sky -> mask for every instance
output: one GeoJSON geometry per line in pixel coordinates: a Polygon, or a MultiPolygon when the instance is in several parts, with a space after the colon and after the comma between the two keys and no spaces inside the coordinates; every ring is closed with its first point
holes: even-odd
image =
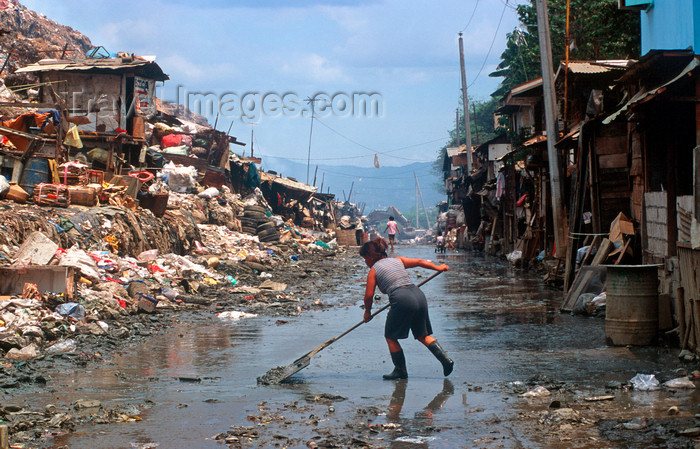
{"type": "Polygon", "coordinates": [[[206,93],[211,110],[202,111],[219,130],[228,131],[246,144],[245,153],[250,156],[251,136],[255,156],[261,156],[269,170],[286,160],[310,164],[350,165],[373,167],[375,153],[381,166],[398,166],[434,160],[439,149],[448,142],[461,92],[458,33],[463,32],[469,98],[487,101],[501,80],[487,76],[499,64],[507,33],[519,26],[514,6],[526,0],[448,0],[433,2],[410,0],[280,0],[266,1],[244,0],[88,0],[20,0],[25,6],[87,35],[94,45],[100,45],[112,52],[123,51],[140,55],[156,55],[156,61],[170,78],[157,93],[162,99],[197,108],[206,93]],[[312,121],[309,98],[317,99],[312,121]]]}

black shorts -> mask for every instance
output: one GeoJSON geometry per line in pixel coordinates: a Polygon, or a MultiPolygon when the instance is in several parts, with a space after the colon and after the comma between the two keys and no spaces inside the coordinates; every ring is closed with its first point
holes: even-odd
{"type": "Polygon", "coordinates": [[[424,337],[432,334],[432,329],[429,317],[426,297],[418,287],[415,286],[399,287],[391,293],[390,298],[391,306],[387,316],[385,327],[385,338],[396,340],[408,338],[409,328],[416,339],[424,337]]]}
{"type": "Polygon", "coordinates": [[[390,242],[393,242],[395,238],[395,234],[390,234],[388,235],[390,242]]]}

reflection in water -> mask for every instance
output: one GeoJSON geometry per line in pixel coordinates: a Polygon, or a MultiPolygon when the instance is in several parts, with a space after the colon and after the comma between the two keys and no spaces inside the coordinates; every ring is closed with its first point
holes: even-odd
{"type": "MultiPolygon", "coordinates": [[[[401,418],[401,413],[406,396],[406,390],[408,383],[407,379],[395,380],[395,388],[392,394],[387,414],[387,420],[391,423],[400,424],[404,430],[415,430],[420,432],[428,426],[433,426],[433,421],[434,413],[440,410],[454,393],[454,387],[452,383],[449,379],[444,379],[442,389],[423,409],[416,412],[413,418],[401,418]]],[[[391,448],[399,449],[404,448],[428,448],[428,442],[431,437],[408,437],[404,435],[403,440],[392,440],[391,448]]]]}
{"type": "Polygon", "coordinates": [[[232,362],[231,357],[236,355],[226,349],[239,345],[250,345],[249,342],[258,340],[261,335],[261,327],[246,326],[242,329],[235,328],[231,329],[225,326],[190,327],[186,329],[174,328],[166,333],[167,339],[153,339],[150,344],[139,346],[135,353],[128,354],[126,358],[133,363],[134,358],[139,361],[131,366],[137,371],[132,374],[144,377],[152,377],[164,374],[173,375],[191,374],[201,367],[215,368],[225,366],[232,362]]]}

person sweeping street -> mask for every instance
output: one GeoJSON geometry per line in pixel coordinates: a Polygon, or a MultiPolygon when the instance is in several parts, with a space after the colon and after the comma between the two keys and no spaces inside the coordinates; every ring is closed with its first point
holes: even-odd
{"type": "Polygon", "coordinates": [[[426,297],[420,289],[413,284],[406,270],[408,268],[421,267],[437,271],[446,271],[450,268],[447,264],[436,265],[427,260],[403,257],[389,258],[386,253],[387,243],[381,238],[377,238],[364,244],[360,249],[360,253],[370,270],[367,277],[367,283],[364,298],[364,323],[369,322],[372,318],[371,312],[375,290],[378,286],[381,292],[389,295],[390,309],[387,316],[384,335],[388,345],[394,369],[390,374],[382,375],[386,380],[403,379],[408,377],[404,353],[398,340],[407,338],[409,329],[415,338],[426,346],[442,365],[444,377],[453,371],[454,363],[432,335],[432,329],[429,317],[426,297]]]}

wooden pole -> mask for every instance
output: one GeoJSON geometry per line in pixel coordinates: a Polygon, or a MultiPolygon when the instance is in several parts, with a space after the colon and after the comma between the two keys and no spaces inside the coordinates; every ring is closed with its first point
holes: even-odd
{"type": "Polygon", "coordinates": [[[556,249],[556,257],[561,257],[567,253],[567,243],[563,227],[564,221],[562,205],[559,154],[555,146],[558,135],[556,122],[557,114],[556,102],[554,89],[551,44],[546,0],[536,0],[537,14],[537,22],[543,79],[543,86],[549,166],[550,176],[554,233],[556,249]]]}
{"type": "Polygon", "coordinates": [[[477,115],[476,114],[476,109],[475,104],[472,104],[473,114],[474,115],[475,127],[476,136],[475,145],[479,146],[479,140],[480,142],[479,136],[478,127],[476,119],[477,115]]]}
{"type": "Polygon", "coordinates": [[[471,140],[470,119],[468,104],[468,100],[466,76],[464,55],[462,33],[460,31],[459,36],[460,66],[461,66],[461,77],[464,115],[465,135],[465,141],[467,149],[467,173],[471,174],[472,167],[471,152],[471,148],[472,144],[471,140]]]}
{"type": "MultiPolygon", "coordinates": [[[[420,198],[422,206],[423,207],[426,220],[426,229],[430,229],[430,223],[429,218],[426,207],[425,206],[420,187],[417,177],[415,172],[414,171],[414,176],[416,184],[420,198]]],[[[416,215],[418,218],[418,211],[416,207],[416,215]]],[[[417,218],[416,221],[418,221],[417,218]]]]}

